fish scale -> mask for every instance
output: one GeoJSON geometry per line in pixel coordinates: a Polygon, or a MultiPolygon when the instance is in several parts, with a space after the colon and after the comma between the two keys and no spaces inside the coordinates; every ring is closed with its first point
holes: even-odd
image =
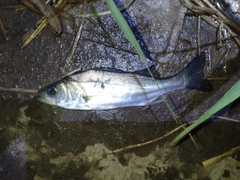
{"type": "Polygon", "coordinates": [[[38,100],[45,103],[62,107],[62,108],[80,110],[104,110],[124,107],[152,105],[162,101],[162,95],[175,90],[182,89],[194,89],[207,91],[212,90],[211,84],[205,79],[203,71],[205,60],[205,54],[203,51],[200,56],[195,57],[190,63],[177,74],[173,76],[165,78],[152,78],[146,69],[144,70],[132,72],[125,72],[117,69],[109,68],[97,68],[84,71],[78,71],[68,75],[60,80],[38,91],[39,96],[38,100]]]}

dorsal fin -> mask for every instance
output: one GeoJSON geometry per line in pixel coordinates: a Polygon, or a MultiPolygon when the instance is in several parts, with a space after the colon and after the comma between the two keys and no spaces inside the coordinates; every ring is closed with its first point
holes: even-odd
{"type": "Polygon", "coordinates": [[[97,68],[93,68],[93,70],[105,71],[110,72],[115,72],[122,73],[126,73],[126,72],[119,69],[106,67],[99,67],[97,68]]]}
{"type": "MultiPolygon", "coordinates": [[[[91,70],[105,71],[109,72],[124,73],[132,73],[144,76],[151,77],[151,75],[146,67],[146,69],[144,69],[132,72],[127,72],[119,69],[106,67],[97,67],[99,68],[94,68],[91,70]]],[[[155,78],[160,78],[160,76],[156,70],[155,66],[153,65],[149,67],[149,69],[154,77],[155,78]]],[[[76,69],[78,70],[75,70],[71,72],[64,76],[64,77],[76,74],[81,72],[85,72],[80,69],[76,69]]]]}

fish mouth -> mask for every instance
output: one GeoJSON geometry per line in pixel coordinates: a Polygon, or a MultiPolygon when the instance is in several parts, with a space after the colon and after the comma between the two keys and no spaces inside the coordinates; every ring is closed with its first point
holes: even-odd
{"type": "Polygon", "coordinates": [[[38,95],[34,97],[34,99],[40,102],[48,104],[53,105],[55,104],[53,100],[48,98],[43,95],[38,94],[38,95]]]}
{"type": "Polygon", "coordinates": [[[39,94],[38,95],[34,97],[34,99],[40,102],[45,102],[43,97],[39,94]]]}

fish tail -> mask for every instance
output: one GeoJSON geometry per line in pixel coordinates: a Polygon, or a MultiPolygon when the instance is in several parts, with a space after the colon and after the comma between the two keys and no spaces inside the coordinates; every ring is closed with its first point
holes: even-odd
{"type": "Polygon", "coordinates": [[[201,52],[201,54],[193,59],[185,68],[181,70],[179,74],[183,75],[185,77],[186,81],[186,88],[189,89],[194,89],[202,91],[209,91],[213,90],[211,83],[205,78],[203,70],[204,68],[206,59],[205,52],[201,52]]]}

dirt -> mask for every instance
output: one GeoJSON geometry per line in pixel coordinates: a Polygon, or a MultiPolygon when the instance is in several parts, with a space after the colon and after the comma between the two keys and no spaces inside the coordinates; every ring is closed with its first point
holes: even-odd
{"type": "MultiPolygon", "coordinates": [[[[0,178],[5,179],[67,179],[193,179],[238,179],[240,170],[239,161],[239,153],[223,160],[207,168],[203,167],[202,162],[208,159],[221,154],[239,145],[240,141],[238,137],[240,126],[238,122],[227,121],[213,117],[192,133],[195,140],[199,147],[197,148],[189,137],[186,138],[174,148],[167,146],[180,131],[174,133],[158,141],[142,147],[142,143],[161,137],[179,126],[175,121],[165,102],[152,106],[143,107],[125,108],[103,111],[73,111],[37,102],[31,94],[0,92],[0,178]],[[137,144],[136,148],[124,148],[137,144]],[[111,152],[118,149],[122,149],[115,153],[111,152]]],[[[0,87],[11,87],[33,89],[38,89],[59,79],[63,76],[60,70],[69,51],[81,19],[76,19],[76,28],[71,32],[64,33],[59,37],[53,36],[50,27],[46,27],[28,46],[21,50],[19,46],[22,37],[29,29],[33,28],[41,16],[28,10],[16,11],[0,6],[0,19],[3,23],[9,40],[5,39],[1,29],[0,32],[0,87]]],[[[135,2],[125,14],[130,20],[137,33],[148,60],[148,65],[155,64],[162,78],[176,73],[196,55],[196,37],[197,17],[187,10],[187,16],[183,13],[186,11],[177,0],[164,3],[156,2],[135,2]],[[188,52],[189,44],[182,40],[191,41],[193,48],[190,55],[186,60],[182,59],[184,53],[188,52]]],[[[135,52],[110,15],[97,18],[86,19],[81,38],[72,61],[68,67],[67,72],[77,69],[86,69],[103,66],[119,68],[125,71],[131,71],[143,69],[144,65],[135,52]]],[[[167,101],[175,113],[184,122],[189,122],[195,120],[217,101],[235,82],[234,80],[226,81],[211,81],[215,90],[211,92],[201,92],[190,90],[181,90],[170,93],[166,96],[167,101]]],[[[224,61],[220,61],[226,51],[226,47],[216,50],[216,30],[206,23],[201,22],[201,41],[202,49],[208,53],[208,60],[205,70],[205,74],[213,78],[232,77],[239,78],[238,48],[232,39],[227,41],[231,48],[228,58],[226,72],[223,67],[224,61]]],[[[239,99],[220,111],[217,115],[239,120],[240,113],[239,99]]],[[[93,9],[88,6],[87,12],[107,10],[105,2],[98,1],[93,3],[93,9]]],[[[68,9],[71,14],[80,13],[76,8],[68,5],[68,9]]],[[[13,4],[21,4],[17,1],[12,1],[13,4]]],[[[9,5],[9,0],[2,2],[9,5]]]]}

